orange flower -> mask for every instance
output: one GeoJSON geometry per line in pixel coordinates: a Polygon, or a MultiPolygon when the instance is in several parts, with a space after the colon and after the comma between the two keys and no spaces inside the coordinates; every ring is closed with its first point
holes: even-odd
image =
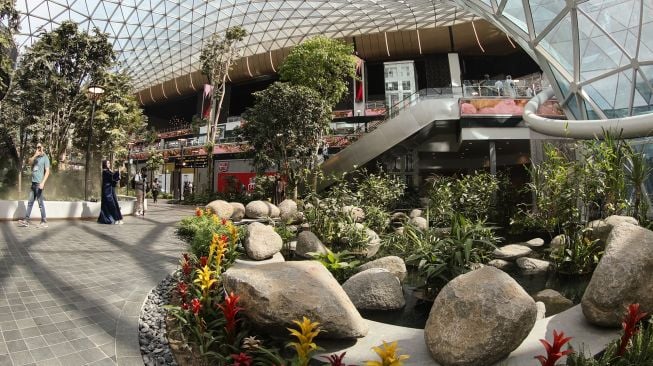
{"type": "Polygon", "coordinates": [[[195,210],[195,213],[196,217],[202,217],[204,213],[204,212],[201,208],[197,207],[195,210]]]}

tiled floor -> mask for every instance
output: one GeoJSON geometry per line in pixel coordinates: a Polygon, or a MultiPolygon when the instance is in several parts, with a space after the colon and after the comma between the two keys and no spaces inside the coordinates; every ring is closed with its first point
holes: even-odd
{"type": "Polygon", "coordinates": [[[18,227],[16,222],[0,222],[0,366],[11,365],[143,365],[138,344],[138,317],[144,297],[164,276],[175,269],[185,245],[174,236],[174,224],[183,217],[192,214],[192,209],[162,204],[155,206],[150,204],[146,217],[125,217],[125,225],[101,225],[91,221],[51,221],[48,228],[18,227]]]}

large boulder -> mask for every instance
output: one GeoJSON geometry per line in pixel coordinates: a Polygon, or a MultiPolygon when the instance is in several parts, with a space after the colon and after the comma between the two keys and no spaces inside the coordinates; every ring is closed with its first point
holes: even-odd
{"type": "Polygon", "coordinates": [[[407,271],[405,263],[403,259],[397,256],[387,256],[369,262],[362,265],[357,268],[357,271],[360,272],[373,268],[379,268],[384,269],[395,275],[399,280],[399,281],[403,281],[407,275],[407,271]]]}
{"type": "Polygon", "coordinates": [[[230,202],[230,204],[233,208],[233,212],[231,218],[232,221],[238,221],[242,220],[245,216],[246,211],[245,207],[242,203],[238,202],[230,202]]]}
{"type": "Polygon", "coordinates": [[[636,303],[640,304],[642,311],[649,312],[653,311],[653,231],[623,221],[612,229],[607,239],[607,244],[604,254],[593,275],[581,301],[583,312],[588,321],[594,324],[611,327],[618,327],[621,323],[625,310],[629,304],[636,303]]]}
{"type": "Polygon", "coordinates": [[[243,245],[249,258],[256,260],[263,260],[271,257],[282,249],[283,241],[279,234],[275,232],[273,227],[256,222],[254,222],[248,225],[245,240],[243,245]]]}
{"type": "Polygon", "coordinates": [[[591,237],[594,239],[598,239],[601,243],[605,244],[607,243],[607,239],[612,229],[622,223],[629,223],[635,225],[639,225],[638,220],[632,217],[628,216],[613,215],[601,220],[595,220],[588,223],[587,228],[592,228],[591,237]]]}
{"type": "Polygon", "coordinates": [[[510,244],[502,247],[496,248],[493,252],[494,257],[498,259],[510,260],[514,260],[521,257],[526,257],[532,253],[532,249],[524,245],[516,244],[510,244]]]}
{"type": "Polygon", "coordinates": [[[298,234],[295,253],[300,256],[306,258],[310,257],[307,253],[312,253],[327,254],[328,252],[327,248],[323,244],[319,238],[313,233],[309,231],[303,231],[298,234]]]}
{"type": "Polygon", "coordinates": [[[246,206],[246,217],[252,219],[269,218],[276,218],[280,216],[280,211],[278,207],[271,203],[266,201],[262,201],[253,201],[249,202],[246,206]]]}
{"type": "Polygon", "coordinates": [[[292,322],[305,316],[312,321],[319,322],[325,337],[336,338],[356,338],[365,336],[368,331],[367,325],[345,292],[328,270],[321,264],[315,261],[292,261],[294,262],[275,263],[247,268],[231,268],[224,273],[223,277],[225,289],[240,296],[240,305],[244,308],[243,312],[257,327],[281,334],[287,334],[286,327],[296,327],[292,322]]]}
{"type": "Polygon", "coordinates": [[[532,249],[536,249],[541,247],[544,246],[545,241],[541,238],[533,238],[535,239],[531,239],[525,242],[524,245],[527,246],[532,249]]]}
{"type": "Polygon", "coordinates": [[[270,258],[263,260],[253,260],[246,258],[240,258],[236,259],[232,267],[240,267],[247,266],[247,267],[264,265],[264,264],[284,262],[286,260],[279,251],[270,258]]]}
{"type": "Polygon", "coordinates": [[[532,297],[535,301],[544,303],[546,308],[546,315],[551,316],[562,312],[572,307],[574,303],[569,299],[568,299],[558,292],[554,290],[550,289],[545,289],[537,293],[532,297]]]}
{"type": "Polygon", "coordinates": [[[400,282],[394,274],[382,268],[370,268],[354,275],[347,280],[342,287],[358,310],[394,310],[402,308],[405,304],[402,287],[400,282]]]}
{"type": "Polygon", "coordinates": [[[215,214],[219,217],[223,219],[231,219],[234,209],[232,205],[228,202],[223,200],[214,200],[206,205],[206,208],[211,210],[215,214]]]}
{"type": "Polygon", "coordinates": [[[427,346],[434,359],[442,365],[473,366],[491,365],[505,357],[520,345],[529,333],[536,321],[537,309],[535,302],[514,279],[502,271],[490,266],[486,266],[477,270],[458,276],[448,283],[439,293],[431,309],[424,331],[427,346]]]}
{"type": "Polygon", "coordinates": [[[501,270],[505,272],[509,272],[515,269],[515,263],[501,259],[493,259],[486,264],[501,270]]]}
{"type": "Polygon", "coordinates": [[[278,207],[280,211],[280,217],[283,221],[288,222],[295,220],[298,212],[297,204],[294,200],[287,199],[279,203],[278,207]]]}

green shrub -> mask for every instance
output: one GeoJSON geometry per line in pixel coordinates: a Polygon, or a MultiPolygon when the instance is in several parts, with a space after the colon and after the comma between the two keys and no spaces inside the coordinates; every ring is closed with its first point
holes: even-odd
{"type": "Polygon", "coordinates": [[[213,239],[213,234],[224,235],[230,238],[234,234],[231,230],[235,230],[235,234],[238,238],[237,242],[240,243],[240,239],[244,237],[245,226],[236,227],[228,220],[221,220],[215,215],[198,208],[196,211],[196,215],[184,218],[179,222],[176,233],[183,240],[190,244],[190,250],[193,255],[198,258],[208,255],[210,246],[213,239]]]}
{"type": "Polygon", "coordinates": [[[333,252],[327,249],[327,254],[309,253],[311,255],[330,271],[339,283],[343,283],[352,275],[353,275],[360,262],[353,259],[355,258],[355,254],[345,250],[340,252],[333,252]]]}
{"type": "Polygon", "coordinates": [[[496,247],[501,238],[494,236],[492,228],[486,227],[484,222],[473,222],[460,215],[455,215],[451,222],[451,232],[444,237],[437,234],[428,236],[430,245],[421,248],[407,259],[408,264],[418,265],[418,272],[425,282],[423,287],[427,296],[435,296],[440,289],[452,279],[473,269],[480,263],[486,263],[490,258],[490,254],[496,247]]]}
{"type": "Polygon", "coordinates": [[[449,177],[434,175],[427,180],[427,194],[430,200],[429,209],[429,216],[434,226],[439,227],[447,225],[456,213],[475,220],[487,220],[495,205],[495,198],[499,188],[499,179],[495,176],[485,172],[475,172],[474,174],[449,177]]]}
{"type": "Polygon", "coordinates": [[[603,248],[598,239],[591,240],[591,229],[577,229],[564,236],[564,240],[563,245],[551,252],[550,256],[554,263],[558,272],[568,274],[588,274],[593,272],[601,258],[603,254],[603,248]]]}

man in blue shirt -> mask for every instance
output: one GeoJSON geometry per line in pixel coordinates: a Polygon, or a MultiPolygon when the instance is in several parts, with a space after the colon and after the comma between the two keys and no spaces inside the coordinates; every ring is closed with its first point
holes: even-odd
{"type": "Polygon", "coordinates": [[[50,173],[50,162],[48,157],[44,152],[42,144],[38,142],[34,155],[29,159],[32,169],[32,181],[29,196],[28,204],[25,218],[23,220],[19,220],[19,226],[26,227],[30,226],[30,216],[33,206],[35,200],[37,200],[40,208],[41,217],[41,221],[38,227],[44,228],[48,227],[43,199],[43,190],[50,173]]]}

